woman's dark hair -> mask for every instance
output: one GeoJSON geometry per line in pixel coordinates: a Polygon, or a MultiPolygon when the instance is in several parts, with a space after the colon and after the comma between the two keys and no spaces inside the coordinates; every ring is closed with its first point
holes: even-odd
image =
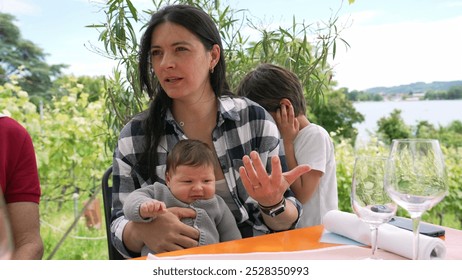
{"type": "Polygon", "coordinates": [[[171,5],[163,8],[153,14],[140,43],[139,64],[140,84],[142,89],[146,91],[151,101],[148,111],[148,116],[144,123],[144,127],[146,135],[146,150],[142,160],[149,167],[149,174],[151,178],[155,178],[155,167],[158,163],[157,146],[159,145],[160,139],[165,133],[165,118],[167,110],[172,104],[172,100],[166,93],[158,81],[154,76],[150,61],[150,56],[151,42],[154,30],[161,24],[167,22],[177,24],[185,28],[195,35],[202,43],[207,50],[211,50],[215,44],[219,46],[220,50],[220,56],[219,60],[210,76],[211,86],[216,96],[219,97],[224,94],[229,94],[229,87],[226,80],[226,66],[221,38],[218,30],[214,22],[210,16],[201,9],[187,5],[171,5]]]}
{"type": "Polygon", "coordinates": [[[258,103],[269,112],[276,112],[279,107],[280,100],[286,98],[290,100],[294,109],[295,116],[306,113],[306,103],[301,84],[296,74],[282,67],[272,64],[265,63],[260,65],[255,69],[247,74],[240,83],[236,92],[240,96],[244,96],[258,103]]]}
{"type": "Polygon", "coordinates": [[[166,172],[174,173],[177,167],[182,165],[195,167],[200,166],[209,166],[213,167],[215,159],[215,154],[208,145],[203,142],[198,140],[187,139],[179,141],[173,148],[172,151],[168,154],[166,166],[166,172]]]}

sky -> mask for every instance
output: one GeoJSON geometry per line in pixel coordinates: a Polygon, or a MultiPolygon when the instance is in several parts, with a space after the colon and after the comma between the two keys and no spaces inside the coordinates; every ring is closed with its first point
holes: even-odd
{"type": "MultiPolygon", "coordinates": [[[[298,22],[312,23],[325,22],[336,13],[339,15],[338,27],[342,27],[341,36],[351,47],[339,44],[336,57],[330,63],[334,70],[334,80],[338,82],[338,87],[345,87],[351,90],[363,90],[373,87],[383,86],[387,87],[419,82],[447,81],[462,80],[462,0],[357,0],[351,5],[345,0],[221,0],[236,9],[247,9],[250,15],[267,23],[278,26],[289,27],[294,16],[298,22]]],[[[46,61],[50,64],[66,64],[70,66],[64,73],[78,75],[111,75],[115,62],[91,51],[91,46],[103,47],[98,40],[99,34],[97,30],[84,26],[104,22],[105,16],[97,2],[102,0],[0,0],[0,12],[13,14],[16,18],[15,24],[19,27],[23,38],[31,41],[43,49],[48,55],[46,61]]],[[[138,9],[151,8],[150,0],[131,0],[138,9]]]]}

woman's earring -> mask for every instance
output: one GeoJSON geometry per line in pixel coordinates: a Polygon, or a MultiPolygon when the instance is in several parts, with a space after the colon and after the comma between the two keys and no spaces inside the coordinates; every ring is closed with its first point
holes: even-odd
{"type": "Polygon", "coordinates": [[[214,72],[214,68],[213,66],[210,70],[210,74],[213,74],[214,72]]]}

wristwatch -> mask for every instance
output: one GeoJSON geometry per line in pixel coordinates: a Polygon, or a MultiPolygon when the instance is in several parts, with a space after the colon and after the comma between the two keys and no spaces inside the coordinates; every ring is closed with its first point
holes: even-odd
{"type": "Polygon", "coordinates": [[[284,196],[281,201],[276,204],[272,206],[262,206],[259,202],[258,204],[261,211],[265,214],[272,217],[276,217],[277,216],[285,211],[286,201],[284,196]]]}

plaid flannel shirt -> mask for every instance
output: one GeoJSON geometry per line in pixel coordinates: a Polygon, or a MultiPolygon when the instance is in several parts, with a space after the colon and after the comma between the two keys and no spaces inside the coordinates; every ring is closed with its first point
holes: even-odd
{"type": "MultiPolygon", "coordinates": [[[[232,212],[238,224],[247,223],[252,227],[254,236],[272,232],[269,228],[265,225],[256,201],[249,197],[241,181],[238,168],[243,165],[242,161],[243,155],[249,155],[251,151],[257,151],[268,172],[271,172],[271,164],[270,157],[280,155],[283,171],[287,170],[279,132],[273,119],[262,107],[246,98],[240,98],[227,96],[219,98],[219,108],[217,125],[212,133],[213,143],[228,187],[238,209],[232,212]]],[[[126,249],[122,241],[122,232],[128,220],[123,216],[123,203],[128,194],[138,188],[152,184],[157,181],[165,184],[165,171],[167,154],[179,140],[187,138],[169,110],[166,116],[166,134],[162,138],[157,150],[159,157],[159,164],[156,168],[157,178],[149,178],[147,167],[138,164],[140,158],[144,151],[144,134],[142,123],[147,113],[141,114],[130,121],[121,131],[113,159],[113,204],[111,229],[113,245],[126,257],[134,257],[126,249]]],[[[288,190],[285,194],[286,199],[292,201],[296,206],[300,217],[301,205],[295,198],[292,191],[288,190]]]]}

